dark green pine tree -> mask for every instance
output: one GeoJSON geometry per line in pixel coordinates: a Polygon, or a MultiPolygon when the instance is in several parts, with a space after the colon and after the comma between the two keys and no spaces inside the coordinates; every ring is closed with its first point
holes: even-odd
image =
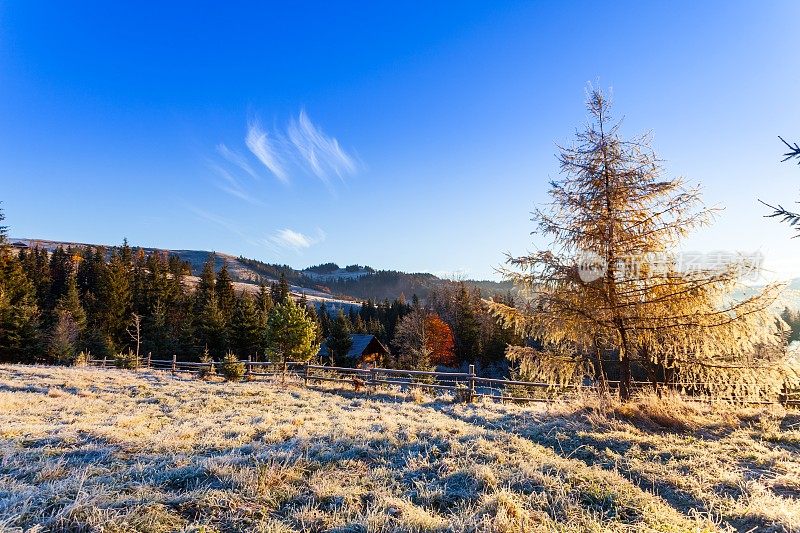
{"type": "MultiPolygon", "coordinates": [[[[35,363],[41,352],[41,339],[39,327],[39,309],[37,305],[35,289],[17,257],[4,243],[0,248],[0,361],[35,363]]],[[[5,241],[5,234],[0,230],[0,240],[5,241]]]]}
{"type": "Polygon", "coordinates": [[[28,278],[33,284],[35,288],[37,304],[40,310],[44,310],[50,302],[49,298],[51,290],[51,284],[49,258],[46,250],[37,246],[29,249],[24,254],[20,254],[20,260],[28,278]]]}
{"type": "Polygon", "coordinates": [[[109,279],[108,268],[106,261],[106,250],[102,246],[92,249],[85,249],[83,253],[83,259],[78,266],[77,278],[78,288],[87,317],[87,326],[84,331],[83,340],[84,347],[92,354],[97,357],[110,356],[109,344],[107,338],[105,318],[106,305],[103,299],[105,295],[104,291],[105,283],[109,279]]]}
{"type": "Polygon", "coordinates": [[[86,325],[86,313],[81,303],[77,284],[76,275],[72,274],[68,279],[65,293],[60,297],[56,305],[55,311],[68,312],[81,331],[86,325]]]}
{"type": "Polygon", "coordinates": [[[327,338],[330,334],[332,321],[326,305],[324,301],[322,301],[317,311],[317,317],[321,332],[322,338],[327,338]]]}
{"type": "Polygon", "coordinates": [[[260,284],[258,293],[256,299],[256,306],[260,314],[268,315],[274,304],[270,291],[264,283],[260,284]]]}
{"type": "Polygon", "coordinates": [[[155,358],[164,358],[174,353],[178,341],[177,337],[179,332],[175,332],[171,331],[168,321],[168,316],[167,307],[161,300],[157,300],[150,308],[148,314],[144,317],[142,330],[142,354],[150,353],[155,358]]]}
{"type": "Polygon", "coordinates": [[[321,325],[317,310],[317,308],[315,304],[312,303],[305,306],[306,314],[310,320],[314,322],[316,331],[316,341],[319,345],[325,340],[325,336],[323,334],[321,325]]]}
{"type": "Polygon", "coordinates": [[[272,296],[276,304],[281,304],[285,303],[288,299],[290,295],[290,288],[287,280],[284,273],[282,271],[277,287],[276,296],[272,296]]]}
{"type": "Polygon", "coordinates": [[[224,317],[218,306],[217,300],[213,292],[210,296],[204,303],[201,312],[196,318],[196,331],[198,336],[200,352],[206,348],[210,351],[211,355],[219,359],[223,357],[228,349],[227,335],[224,317]]]}
{"type": "Polygon", "coordinates": [[[455,344],[455,356],[460,363],[468,362],[475,363],[476,359],[481,356],[483,350],[480,325],[475,306],[475,302],[466,285],[461,281],[455,294],[452,326],[455,344]]]}
{"type": "Polygon", "coordinates": [[[326,343],[329,353],[330,358],[333,360],[333,364],[337,366],[346,366],[352,363],[346,357],[352,345],[351,330],[351,324],[349,319],[344,313],[341,308],[331,326],[331,331],[326,343]]]}
{"type": "Polygon", "coordinates": [[[202,272],[195,293],[195,300],[196,304],[195,309],[196,315],[202,312],[210,298],[216,298],[215,291],[216,279],[214,267],[216,259],[215,253],[211,252],[204,263],[202,272]]]}
{"type": "Polygon", "coordinates": [[[373,335],[386,345],[389,341],[386,337],[386,330],[384,326],[379,319],[373,317],[368,319],[366,323],[366,333],[373,335]]]}
{"type": "Polygon", "coordinates": [[[213,357],[220,359],[228,349],[227,344],[225,318],[219,307],[219,300],[216,293],[216,277],[214,271],[216,257],[213,251],[205,262],[195,294],[194,328],[197,342],[196,351],[201,352],[207,348],[213,357]]]}
{"type": "Polygon", "coordinates": [[[113,353],[120,351],[128,344],[129,338],[127,331],[132,312],[131,271],[131,253],[126,243],[123,247],[113,252],[100,287],[102,307],[102,328],[105,335],[104,341],[107,351],[113,353]]]}
{"type": "Polygon", "coordinates": [[[354,314],[352,329],[353,333],[363,334],[367,334],[367,328],[366,324],[362,318],[359,314],[354,314]]]}
{"type": "Polygon", "coordinates": [[[131,287],[132,311],[144,317],[148,312],[147,290],[148,280],[147,281],[148,273],[147,256],[141,248],[138,248],[132,252],[131,287]]]}
{"type": "Polygon", "coordinates": [[[262,332],[259,314],[255,301],[250,295],[243,293],[236,299],[234,310],[229,325],[230,344],[236,354],[242,357],[246,357],[250,356],[255,359],[259,352],[262,332]]]}
{"type": "Polygon", "coordinates": [[[256,306],[259,328],[259,335],[258,346],[256,352],[258,355],[265,354],[268,347],[268,331],[267,327],[269,315],[274,305],[272,297],[271,290],[263,283],[261,283],[259,289],[256,299],[256,306]]]}
{"type": "Polygon", "coordinates": [[[73,362],[78,352],[82,347],[82,338],[86,324],[86,315],[79,298],[76,275],[72,275],[68,278],[66,290],[57,302],[54,313],[55,318],[51,331],[49,341],[49,355],[59,363],[69,363],[73,362]]]}
{"type": "Polygon", "coordinates": [[[172,306],[177,305],[179,293],[169,279],[167,261],[164,255],[159,253],[152,253],[146,258],[145,265],[146,276],[144,282],[144,306],[143,313],[146,315],[152,313],[156,305],[168,305],[172,306]]]}
{"type": "Polygon", "coordinates": [[[117,251],[119,256],[124,264],[128,265],[129,269],[133,262],[133,252],[131,248],[128,243],[127,238],[124,238],[122,246],[117,251]]]}
{"type": "Polygon", "coordinates": [[[236,304],[236,296],[232,280],[227,267],[227,262],[225,262],[217,275],[216,280],[215,289],[217,297],[218,305],[225,321],[230,320],[236,304]]]}
{"type": "Polygon", "coordinates": [[[52,253],[49,260],[50,280],[50,291],[47,304],[47,308],[53,309],[56,303],[66,290],[68,280],[72,273],[73,263],[68,253],[62,246],[58,246],[52,253]]]}

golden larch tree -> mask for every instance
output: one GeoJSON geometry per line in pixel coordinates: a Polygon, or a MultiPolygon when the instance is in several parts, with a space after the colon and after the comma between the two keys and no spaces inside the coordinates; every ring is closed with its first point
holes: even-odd
{"type": "MultiPolygon", "coordinates": [[[[619,359],[619,393],[624,399],[631,395],[633,362],[649,369],[654,380],[656,368],[680,377],[724,381],[727,390],[745,374],[760,375],[781,356],[781,326],[770,307],[780,293],[780,286],[772,285],[752,296],[733,298],[742,287],[743,268],[753,267],[745,257],[728,258],[717,264],[683,268],[675,249],[691,230],[709,223],[714,211],[703,206],[698,188],[687,186],[683,179],[666,179],[647,135],[626,141],[609,115],[610,103],[601,91],[591,90],[586,104],[592,121],[576,134],[574,145],[560,148],[561,178],[551,182],[549,205],[533,213],[538,235],[550,240],[550,247],[521,257],[510,257],[502,273],[515,284],[522,301],[515,307],[488,301],[491,310],[505,324],[541,341],[545,348],[509,347],[507,354],[511,360],[522,360],[528,372],[540,379],[559,382],[580,380],[586,375],[598,375],[603,386],[607,381],[602,359],[611,353],[619,359]]],[[[768,379],[773,385],[779,381],[778,372],[768,379]]]]}

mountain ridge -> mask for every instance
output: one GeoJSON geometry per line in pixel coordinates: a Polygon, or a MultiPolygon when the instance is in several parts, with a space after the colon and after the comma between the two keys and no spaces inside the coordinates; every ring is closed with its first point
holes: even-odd
{"type": "MultiPolygon", "coordinates": [[[[219,271],[225,263],[233,280],[243,285],[246,291],[260,283],[276,282],[283,273],[294,293],[321,298],[365,301],[391,299],[416,295],[423,300],[435,287],[455,282],[424,272],[410,273],[394,270],[377,270],[368,266],[352,265],[341,268],[333,262],[299,269],[286,265],[271,263],[223,252],[204,250],[172,249],[129,245],[133,249],[140,249],[147,253],[165,253],[176,256],[189,264],[194,276],[199,275],[210,254],[216,254],[215,271],[219,271]]],[[[116,249],[122,246],[103,244],[16,237],[11,237],[8,242],[19,248],[37,246],[51,252],[59,247],[116,249]]],[[[479,288],[488,295],[505,292],[512,288],[510,283],[487,280],[472,280],[464,279],[464,283],[479,288]]]]}

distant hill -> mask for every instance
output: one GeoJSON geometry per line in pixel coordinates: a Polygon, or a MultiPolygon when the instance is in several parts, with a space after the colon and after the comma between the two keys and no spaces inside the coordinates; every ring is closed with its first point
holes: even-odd
{"type": "MultiPolygon", "coordinates": [[[[339,301],[343,304],[348,301],[379,300],[398,298],[402,295],[409,299],[415,294],[424,300],[435,287],[453,283],[429,273],[408,273],[391,270],[376,270],[368,266],[350,265],[342,268],[334,263],[327,263],[299,270],[287,265],[274,264],[214,251],[216,256],[215,267],[217,271],[226,263],[232,278],[245,290],[255,290],[259,282],[270,283],[278,280],[283,273],[295,294],[303,293],[312,299],[339,301]]],[[[141,247],[147,253],[164,252],[178,257],[190,265],[193,275],[198,276],[211,251],[197,250],[178,250],[141,247]]],[[[11,238],[10,242],[19,247],[39,247],[51,251],[59,247],[103,247],[110,250],[117,246],[92,243],[83,243],[23,238],[11,238]]],[[[509,282],[465,280],[466,284],[479,288],[486,296],[506,292],[512,288],[509,282]]]]}

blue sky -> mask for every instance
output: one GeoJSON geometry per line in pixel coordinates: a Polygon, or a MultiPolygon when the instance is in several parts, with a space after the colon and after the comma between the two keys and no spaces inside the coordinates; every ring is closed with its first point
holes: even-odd
{"type": "Polygon", "coordinates": [[[800,197],[800,167],[779,161],[782,148],[777,135],[800,141],[799,3],[795,2],[657,2],[313,3],[237,4],[86,2],[82,3],[0,2],[0,197],[14,236],[118,244],[125,236],[133,244],[168,248],[211,249],[301,267],[325,261],[489,278],[508,250],[516,255],[534,247],[529,212],[546,199],[547,182],[558,174],[555,143],[566,143],[586,119],[583,102],[587,82],[613,90],[616,115],[625,117],[623,133],[652,132],[668,173],[703,185],[706,203],[724,207],[715,225],[695,235],[687,249],[760,251],[778,276],[800,275],[800,240],[790,240],[791,230],[763,217],[757,198],[789,204],[800,197]]]}

